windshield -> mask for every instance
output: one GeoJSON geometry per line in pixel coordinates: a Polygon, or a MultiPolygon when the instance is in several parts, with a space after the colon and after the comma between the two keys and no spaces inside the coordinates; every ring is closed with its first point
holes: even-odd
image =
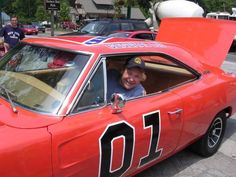
{"type": "Polygon", "coordinates": [[[106,27],[108,23],[102,22],[98,21],[100,22],[91,22],[83,27],[81,30],[82,33],[86,33],[97,34],[102,34],[102,33],[106,27]]]}
{"type": "MultiPolygon", "coordinates": [[[[28,109],[41,112],[53,114],[57,113],[61,105],[71,89],[73,85],[88,61],[90,55],[81,54],[54,49],[23,44],[22,43],[8,52],[0,61],[0,85],[10,93],[15,95],[11,98],[13,103],[28,109]]],[[[0,96],[5,98],[7,100],[6,94],[1,94],[0,96]]]]}

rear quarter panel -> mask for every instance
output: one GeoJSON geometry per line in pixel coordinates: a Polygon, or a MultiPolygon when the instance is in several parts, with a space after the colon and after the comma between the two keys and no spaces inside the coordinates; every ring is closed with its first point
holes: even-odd
{"type": "Polygon", "coordinates": [[[206,72],[201,75],[200,79],[192,83],[186,85],[174,91],[177,94],[182,97],[183,102],[184,106],[184,124],[181,137],[179,144],[178,149],[182,149],[197,139],[204,134],[205,134],[211,123],[216,114],[228,107],[235,109],[236,101],[236,96],[235,85],[231,85],[236,81],[233,77],[225,75],[221,70],[216,68],[212,68],[211,70],[206,70],[206,72]]]}

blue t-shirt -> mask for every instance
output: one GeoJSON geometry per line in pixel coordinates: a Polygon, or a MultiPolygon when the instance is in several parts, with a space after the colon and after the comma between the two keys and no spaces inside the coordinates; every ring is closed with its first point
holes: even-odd
{"type": "Polygon", "coordinates": [[[9,25],[5,26],[5,27],[1,29],[0,34],[1,37],[4,37],[4,41],[9,44],[10,48],[14,47],[20,40],[22,40],[25,36],[22,30],[18,27],[15,28],[10,25],[9,25]]]}
{"type": "Polygon", "coordinates": [[[107,98],[109,102],[111,99],[111,95],[114,93],[119,93],[123,95],[125,99],[128,99],[144,95],[145,91],[145,90],[141,84],[139,84],[135,87],[132,89],[128,90],[123,87],[120,83],[120,80],[121,76],[119,72],[115,70],[109,70],[107,73],[107,88],[108,86],[107,94],[107,98]]]}

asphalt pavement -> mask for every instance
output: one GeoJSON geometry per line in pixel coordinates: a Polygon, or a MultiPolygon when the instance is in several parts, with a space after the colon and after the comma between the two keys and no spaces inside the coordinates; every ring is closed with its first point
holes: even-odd
{"type": "Polygon", "coordinates": [[[204,158],[186,149],[169,158],[146,170],[135,176],[138,177],[236,177],[236,114],[228,120],[224,139],[220,148],[216,154],[208,158],[204,158]]]}

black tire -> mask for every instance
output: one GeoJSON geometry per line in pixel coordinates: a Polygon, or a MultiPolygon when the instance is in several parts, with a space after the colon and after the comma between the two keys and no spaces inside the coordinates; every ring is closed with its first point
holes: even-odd
{"type": "Polygon", "coordinates": [[[191,150],[202,156],[207,157],[211,156],[216,153],[220,146],[225,133],[226,125],[226,116],[224,112],[220,112],[222,113],[217,114],[213,121],[212,122],[208,130],[204,136],[191,146],[191,150]]]}

